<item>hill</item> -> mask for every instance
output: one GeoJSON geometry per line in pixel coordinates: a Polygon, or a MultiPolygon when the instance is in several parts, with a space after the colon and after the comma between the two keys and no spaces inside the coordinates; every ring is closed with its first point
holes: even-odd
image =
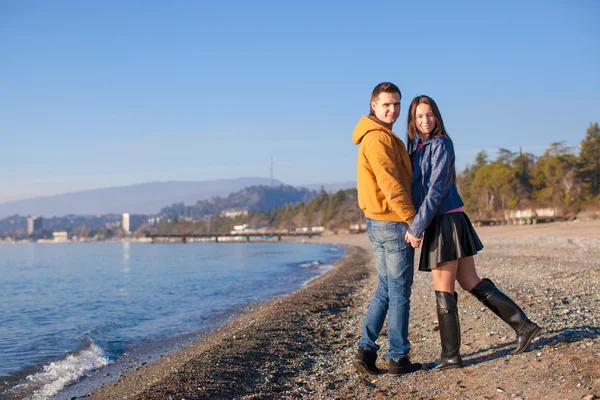
{"type": "Polygon", "coordinates": [[[326,184],[313,184],[303,185],[301,186],[311,190],[319,191],[322,187],[327,193],[335,193],[340,190],[353,189],[357,188],[357,181],[347,181],[343,182],[326,184]]]}
{"type": "MultiPolygon", "coordinates": [[[[223,197],[249,186],[279,186],[284,184],[280,181],[266,178],[249,177],[244,178],[198,181],[172,181],[143,183],[125,186],[103,188],[28,199],[8,202],[0,203],[0,218],[16,215],[26,216],[31,215],[47,217],[70,215],[89,215],[120,214],[124,212],[135,214],[157,214],[161,208],[173,203],[195,204],[199,201],[208,200],[214,197],[223,197]]],[[[351,181],[338,183],[303,185],[309,190],[319,190],[322,186],[326,192],[336,192],[341,189],[355,188],[356,182],[351,181]]]]}
{"type": "MultiPolygon", "coordinates": [[[[50,217],[72,214],[81,215],[119,214],[125,212],[136,214],[156,214],[164,205],[182,202],[189,204],[194,204],[199,200],[205,200],[217,196],[225,196],[249,186],[271,184],[271,179],[250,177],[244,178],[215,180],[205,181],[176,181],[144,183],[126,186],[103,188],[10,202],[0,204],[0,219],[14,214],[50,217]]],[[[275,179],[274,184],[278,185],[283,184],[275,179]]]]}
{"type": "Polygon", "coordinates": [[[278,188],[252,187],[231,195],[226,199],[215,198],[208,202],[200,202],[195,206],[186,206],[179,204],[164,208],[161,213],[162,222],[152,227],[144,226],[136,233],[179,234],[182,225],[187,234],[222,233],[230,232],[235,225],[248,224],[252,226],[269,227],[279,229],[294,229],[307,226],[322,226],[333,231],[346,230],[353,224],[364,223],[364,216],[357,203],[357,189],[341,190],[335,193],[328,193],[324,191],[307,193],[307,189],[282,186],[278,188]],[[231,207],[248,210],[248,213],[238,215],[232,218],[224,216],[219,212],[231,207]],[[180,221],[181,216],[186,217],[186,221],[180,221]]]}
{"type": "Polygon", "coordinates": [[[167,218],[178,217],[182,216],[196,220],[200,219],[205,216],[214,214],[226,210],[266,211],[275,208],[284,206],[286,204],[295,204],[301,202],[307,202],[317,196],[317,192],[309,190],[305,188],[297,188],[289,185],[271,186],[260,185],[247,187],[224,198],[218,196],[207,200],[197,201],[195,205],[187,206],[182,202],[161,209],[160,215],[167,218]]]}

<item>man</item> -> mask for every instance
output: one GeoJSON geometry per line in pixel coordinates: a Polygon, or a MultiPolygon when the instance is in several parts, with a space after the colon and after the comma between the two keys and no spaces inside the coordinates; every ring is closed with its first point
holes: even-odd
{"type": "Polygon", "coordinates": [[[376,364],[378,346],[376,342],[387,314],[388,326],[389,350],[385,356],[389,361],[388,373],[394,376],[414,372],[421,368],[421,364],[410,362],[409,353],[408,329],[411,291],[414,271],[414,249],[405,240],[406,229],[416,213],[412,202],[410,190],[412,175],[411,163],[404,144],[392,130],[393,125],[399,117],[401,94],[397,86],[387,81],[376,86],[372,92],[370,104],[370,115],[361,117],[353,133],[353,142],[359,146],[357,166],[358,202],[367,219],[367,230],[374,252],[379,283],[366,315],[354,365],[356,371],[371,374],[381,373],[376,364]]]}

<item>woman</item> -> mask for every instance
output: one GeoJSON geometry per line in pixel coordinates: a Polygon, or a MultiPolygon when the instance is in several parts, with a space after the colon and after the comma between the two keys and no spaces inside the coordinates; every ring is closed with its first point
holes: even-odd
{"type": "Polygon", "coordinates": [[[455,156],[452,142],[446,132],[440,112],[435,102],[429,96],[417,96],[409,107],[407,136],[408,151],[413,161],[412,195],[417,214],[407,230],[405,239],[416,249],[423,242],[420,259],[419,271],[431,271],[435,290],[442,351],[436,370],[442,370],[463,367],[460,352],[460,330],[457,305],[458,297],[454,287],[456,281],[511,327],[515,330],[517,337],[517,347],[513,354],[523,353],[540,330],[539,326],[529,320],[521,308],[512,300],[497,288],[491,280],[478,278],[473,257],[483,246],[469,219],[462,209],[464,204],[457,190],[455,179],[455,156]]]}

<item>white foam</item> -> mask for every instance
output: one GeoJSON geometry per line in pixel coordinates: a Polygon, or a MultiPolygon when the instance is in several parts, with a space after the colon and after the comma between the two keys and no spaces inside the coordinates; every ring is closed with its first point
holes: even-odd
{"type": "Polygon", "coordinates": [[[318,261],[311,261],[313,262],[308,262],[300,264],[301,267],[305,268],[309,268],[316,267],[320,265],[320,262],[318,261]]]}
{"type": "Polygon", "coordinates": [[[319,271],[317,275],[309,279],[302,284],[302,288],[303,288],[307,287],[310,282],[318,278],[335,267],[335,265],[331,264],[324,264],[320,266],[318,271],[319,271]]]}
{"type": "Polygon", "coordinates": [[[106,366],[109,362],[108,358],[104,356],[104,352],[92,342],[89,347],[77,353],[68,355],[66,358],[49,364],[44,366],[42,371],[36,374],[26,377],[27,381],[11,389],[9,393],[18,394],[24,393],[23,399],[32,400],[44,400],[49,398],[57,393],[70,383],[76,380],[87,372],[99,368],[106,366]]]}

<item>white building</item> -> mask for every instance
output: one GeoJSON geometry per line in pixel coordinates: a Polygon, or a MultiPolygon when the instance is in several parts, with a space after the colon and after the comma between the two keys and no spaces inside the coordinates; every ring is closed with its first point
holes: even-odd
{"type": "Polygon", "coordinates": [[[296,229],[295,231],[299,233],[308,233],[312,232],[317,233],[321,233],[325,231],[325,228],[322,226],[307,226],[303,227],[297,228],[296,229]]]}
{"type": "Polygon", "coordinates": [[[247,214],[248,216],[248,210],[228,209],[230,210],[224,210],[219,214],[223,217],[232,218],[242,215],[246,216],[247,214]]]}
{"type": "Polygon", "coordinates": [[[122,227],[125,232],[130,233],[130,214],[128,213],[123,213],[122,216],[122,227]]]}
{"type": "Polygon", "coordinates": [[[161,219],[161,217],[150,217],[152,218],[148,218],[147,221],[148,224],[154,226],[159,223],[160,223],[161,219]]]}
{"type": "Polygon", "coordinates": [[[244,225],[235,225],[234,227],[234,231],[232,231],[232,233],[239,232],[244,232],[248,226],[247,224],[242,224],[244,225]]]}
{"type": "Polygon", "coordinates": [[[57,232],[53,232],[53,238],[55,242],[63,242],[68,241],[68,235],[66,231],[55,231],[57,232]]]}
{"type": "Polygon", "coordinates": [[[265,227],[249,226],[246,224],[242,224],[244,225],[235,225],[233,231],[230,231],[232,235],[248,233],[267,233],[269,228],[265,227]]]}
{"type": "Polygon", "coordinates": [[[28,223],[27,228],[27,232],[29,235],[33,234],[36,230],[41,229],[42,229],[43,219],[39,217],[32,216],[27,219],[28,223]]]}

